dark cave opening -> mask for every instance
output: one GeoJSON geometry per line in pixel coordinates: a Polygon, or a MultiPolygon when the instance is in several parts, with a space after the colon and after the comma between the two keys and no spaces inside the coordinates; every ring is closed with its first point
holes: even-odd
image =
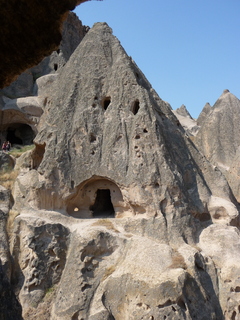
{"type": "Polygon", "coordinates": [[[18,144],[22,145],[23,143],[22,139],[16,136],[14,130],[9,129],[7,133],[7,137],[6,140],[11,142],[11,144],[18,144]]]}
{"type": "Polygon", "coordinates": [[[138,112],[140,108],[140,105],[139,100],[135,100],[133,104],[132,105],[131,110],[134,115],[136,115],[138,112]]]}
{"type": "Polygon", "coordinates": [[[14,123],[16,124],[12,124],[7,128],[7,132],[6,139],[8,142],[9,140],[12,145],[14,144],[25,145],[29,145],[33,143],[33,139],[35,138],[35,134],[33,130],[29,125],[20,123],[14,123]]]}
{"type": "Polygon", "coordinates": [[[111,102],[111,97],[105,97],[102,101],[102,105],[104,110],[106,111],[108,107],[111,102]]]}
{"type": "Polygon", "coordinates": [[[96,195],[95,203],[89,208],[92,212],[93,217],[114,217],[115,215],[114,207],[113,207],[111,199],[111,194],[109,189],[98,189],[96,195]]]}

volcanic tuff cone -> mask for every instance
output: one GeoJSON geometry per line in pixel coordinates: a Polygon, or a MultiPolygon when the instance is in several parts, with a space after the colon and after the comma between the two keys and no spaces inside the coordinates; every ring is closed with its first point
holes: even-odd
{"type": "Polygon", "coordinates": [[[239,253],[240,243],[238,229],[228,225],[238,223],[237,204],[224,177],[218,169],[213,167],[185,135],[184,131],[168,104],[160,99],[142,73],[126,53],[106,23],[98,23],[89,31],[49,89],[49,95],[36,139],[36,148],[32,155],[25,155],[24,163],[28,162],[30,168],[24,168],[18,177],[14,191],[15,209],[21,212],[15,220],[12,241],[12,255],[16,262],[14,282],[20,290],[19,297],[27,320],[30,311],[36,315],[30,319],[40,319],[40,311],[49,312],[41,318],[55,320],[84,319],[95,320],[160,319],[214,319],[223,320],[224,316],[235,317],[239,302],[239,253]],[[124,217],[121,219],[98,219],[102,217],[124,217]]]}
{"type": "Polygon", "coordinates": [[[197,124],[200,126],[202,125],[210,111],[211,111],[212,108],[210,104],[208,103],[206,103],[197,120],[197,124]]]}
{"type": "Polygon", "coordinates": [[[239,184],[240,186],[238,158],[239,160],[240,132],[240,120],[239,116],[240,108],[240,103],[239,99],[227,90],[225,90],[208,113],[206,118],[201,127],[196,137],[196,143],[198,147],[210,161],[219,167],[225,174],[239,202],[240,199],[239,184]]]}
{"type": "MultiPolygon", "coordinates": [[[[96,212],[105,212],[99,203],[104,196],[109,199],[108,211],[119,217],[140,214],[150,216],[165,215],[169,212],[191,213],[202,221],[210,219],[209,210],[210,197],[214,194],[229,201],[231,197],[227,183],[218,171],[213,171],[211,165],[203,158],[189,141],[184,139],[184,132],[177,119],[173,114],[169,105],[161,100],[133,61],[128,56],[106,23],[97,23],[87,34],[68,62],[51,88],[51,93],[40,126],[40,131],[36,139],[37,148],[33,157],[33,166],[36,170],[30,172],[32,186],[23,203],[21,201],[22,194],[18,199],[22,206],[27,202],[35,208],[63,210],[76,217],[90,217],[96,212]],[[216,187],[216,179],[221,188],[216,187]]],[[[24,189],[20,186],[18,192],[24,189]]]]}
{"type": "Polygon", "coordinates": [[[196,135],[197,131],[199,128],[197,125],[196,120],[192,118],[185,105],[182,105],[182,106],[174,111],[173,112],[178,119],[180,123],[188,135],[196,135]]]}

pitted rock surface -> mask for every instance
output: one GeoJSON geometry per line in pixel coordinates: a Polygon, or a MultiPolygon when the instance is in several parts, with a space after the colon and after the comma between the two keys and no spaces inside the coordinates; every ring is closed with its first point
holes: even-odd
{"type": "Polygon", "coordinates": [[[240,251],[239,216],[238,204],[222,172],[212,165],[189,138],[168,104],[161,100],[134,62],[125,52],[106,23],[97,23],[88,33],[55,79],[45,77],[37,82],[39,92],[45,92],[46,86],[48,94],[39,126],[39,132],[35,140],[36,148],[20,157],[16,165],[20,172],[13,189],[14,207],[20,214],[15,218],[10,240],[13,263],[10,277],[22,306],[24,319],[39,320],[75,320],[79,319],[100,320],[160,320],[164,319],[187,320],[233,320],[240,316],[238,267],[240,251]]]}
{"type": "MultiPolygon", "coordinates": [[[[201,168],[200,154],[185,140],[184,131],[168,105],[159,98],[135,63],[127,55],[107,24],[97,23],[87,34],[53,84],[50,89],[51,94],[40,122],[40,131],[35,141],[37,145],[36,151],[45,149],[43,157],[36,171],[28,172],[28,178],[34,177],[34,186],[26,196],[26,202],[35,208],[64,210],[75,217],[91,217],[97,205],[96,190],[109,190],[116,217],[124,216],[145,215],[149,216],[166,215],[174,209],[181,215],[188,211],[201,220],[211,219],[208,210],[211,193],[215,193],[214,185],[208,177],[220,178],[210,165],[201,168]],[[204,180],[201,171],[206,170],[206,177],[204,180]]],[[[220,177],[224,186],[220,192],[222,197],[232,201],[229,189],[225,180],[220,177]]]]}

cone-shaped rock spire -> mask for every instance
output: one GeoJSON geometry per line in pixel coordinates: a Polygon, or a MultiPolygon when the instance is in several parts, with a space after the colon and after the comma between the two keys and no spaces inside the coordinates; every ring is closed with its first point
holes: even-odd
{"type": "Polygon", "coordinates": [[[197,120],[197,123],[200,127],[203,124],[207,116],[211,110],[212,108],[210,104],[208,103],[206,103],[197,120]]]}
{"type": "MultiPolygon", "coordinates": [[[[36,183],[26,201],[39,208],[66,210],[71,215],[79,217],[87,217],[107,211],[117,216],[143,214],[148,216],[165,215],[173,211],[191,213],[203,220],[210,219],[207,204],[211,195],[211,182],[207,185],[200,169],[199,153],[189,143],[190,151],[185,141],[183,129],[168,104],[161,100],[133,61],[126,53],[106,23],[97,23],[87,34],[68,62],[51,88],[51,97],[47,103],[44,116],[42,117],[41,128],[36,140],[37,147],[33,161],[42,182],[36,183]],[[193,159],[191,151],[197,159],[193,159]],[[102,204],[106,202],[106,207],[102,204]]],[[[227,185],[219,191],[224,198],[229,198],[227,185]]],[[[205,163],[205,171],[210,169],[210,165],[205,163]]],[[[215,174],[207,172],[209,176],[215,174]]]]}
{"type": "Polygon", "coordinates": [[[240,194],[239,158],[239,151],[240,113],[240,103],[239,99],[227,90],[224,90],[222,94],[211,109],[201,127],[196,137],[196,143],[198,147],[210,161],[217,165],[224,173],[231,187],[236,198],[240,201],[240,194]]]}

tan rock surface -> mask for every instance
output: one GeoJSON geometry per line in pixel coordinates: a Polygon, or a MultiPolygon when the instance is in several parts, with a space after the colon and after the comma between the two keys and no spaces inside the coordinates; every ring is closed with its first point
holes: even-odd
{"type": "Polygon", "coordinates": [[[204,320],[231,318],[237,313],[238,275],[230,269],[236,266],[231,254],[239,240],[237,228],[231,225],[239,226],[238,205],[222,173],[203,156],[188,137],[168,104],[161,100],[133,61],[127,55],[106,24],[98,23],[87,34],[66,65],[48,88],[49,97],[40,122],[40,130],[35,141],[37,147],[17,161],[20,172],[14,187],[14,208],[21,213],[15,220],[11,245],[11,251],[15,262],[12,279],[18,289],[24,317],[39,320],[74,320],[78,319],[99,320],[160,320],[164,319],[185,320],[195,319],[204,320]],[[225,251],[223,241],[231,242],[226,247],[228,263],[224,262],[225,251]],[[220,241],[214,240],[214,234],[219,231],[220,241]],[[24,160],[27,164],[20,168],[24,160]],[[231,287],[229,280],[235,285],[231,287]]]}

